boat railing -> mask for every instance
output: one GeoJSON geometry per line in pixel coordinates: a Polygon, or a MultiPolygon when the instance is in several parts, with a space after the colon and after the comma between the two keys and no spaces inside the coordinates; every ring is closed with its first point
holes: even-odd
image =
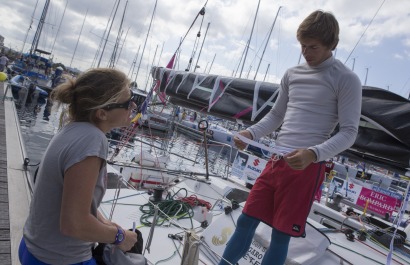
{"type": "Polygon", "coordinates": [[[113,156],[119,156],[114,160],[131,160],[136,153],[144,149],[155,156],[162,155],[172,155],[173,160],[176,164],[185,165],[191,164],[193,166],[198,166],[206,169],[206,159],[208,159],[208,168],[209,172],[225,179],[229,178],[234,154],[234,149],[230,144],[214,141],[207,141],[207,147],[210,151],[207,157],[205,155],[205,151],[204,138],[196,138],[196,141],[191,141],[187,142],[186,138],[182,137],[175,137],[177,128],[174,128],[173,136],[167,136],[163,137],[155,136],[132,137],[132,142],[127,141],[125,144],[123,141],[110,139],[110,145],[113,156]],[[116,153],[118,147],[124,147],[126,150],[116,153]],[[147,137],[151,140],[146,140],[147,137]]]}
{"type": "Polygon", "coordinates": [[[201,148],[198,152],[195,160],[200,164],[201,160],[208,159],[212,163],[207,163],[212,166],[210,166],[210,171],[226,179],[229,178],[230,174],[231,162],[233,158],[233,147],[229,144],[213,141],[207,144],[207,148],[215,148],[219,149],[218,152],[214,152],[211,154],[208,153],[208,158],[205,158],[205,151],[204,140],[202,139],[200,143],[201,148]]]}

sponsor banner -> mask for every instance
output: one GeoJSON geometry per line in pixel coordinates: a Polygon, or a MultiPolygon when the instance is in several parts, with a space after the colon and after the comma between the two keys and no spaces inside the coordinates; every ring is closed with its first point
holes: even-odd
{"type": "Polygon", "coordinates": [[[244,175],[244,170],[247,164],[248,158],[249,160],[249,155],[243,152],[239,151],[238,151],[234,161],[232,165],[231,174],[231,175],[236,177],[240,179],[243,179],[244,175]]]}
{"type": "Polygon", "coordinates": [[[373,190],[377,192],[379,192],[385,194],[389,196],[397,199],[396,206],[398,208],[400,208],[401,204],[402,204],[403,196],[402,194],[388,190],[381,188],[377,186],[373,186],[372,189],[373,190]]]}
{"type": "Polygon", "coordinates": [[[256,180],[262,172],[268,162],[266,160],[250,154],[238,150],[236,157],[232,166],[231,174],[247,182],[247,183],[254,184],[256,180]]]}
{"type": "Polygon", "coordinates": [[[333,179],[329,187],[329,191],[331,195],[335,192],[340,192],[343,196],[348,198],[351,201],[356,204],[358,198],[360,194],[362,188],[363,187],[352,182],[348,181],[342,179],[337,177],[333,177],[333,179]]]}
{"type": "Polygon", "coordinates": [[[372,211],[379,214],[384,215],[388,212],[390,216],[396,207],[400,206],[402,195],[388,191],[384,189],[378,188],[369,189],[360,185],[341,179],[337,177],[334,177],[329,187],[330,194],[333,194],[334,192],[338,192],[355,204],[362,207],[366,207],[367,200],[369,200],[368,206],[368,210],[372,211]]]}
{"type": "Polygon", "coordinates": [[[365,207],[368,200],[368,209],[379,214],[384,215],[387,213],[391,216],[393,211],[395,210],[396,202],[397,204],[397,199],[393,197],[391,197],[385,194],[369,189],[363,187],[356,203],[356,204],[360,206],[365,207]]]}

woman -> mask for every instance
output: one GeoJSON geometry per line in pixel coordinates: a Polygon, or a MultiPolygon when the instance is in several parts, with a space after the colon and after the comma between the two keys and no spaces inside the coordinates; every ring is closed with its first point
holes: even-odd
{"type": "Polygon", "coordinates": [[[61,129],[53,138],[44,154],[38,174],[30,207],[30,212],[24,228],[23,238],[19,250],[21,264],[96,264],[91,254],[91,248],[95,242],[116,244],[123,252],[129,250],[137,240],[137,234],[122,228],[104,218],[97,210],[105,192],[107,171],[106,166],[106,160],[108,153],[108,144],[105,134],[114,128],[129,125],[131,112],[136,106],[133,100],[133,94],[129,87],[129,81],[124,73],[113,69],[98,68],[89,70],[83,73],[76,79],[70,79],[53,90],[51,96],[53,101],[68,104],[70,122],[61,129]]]}

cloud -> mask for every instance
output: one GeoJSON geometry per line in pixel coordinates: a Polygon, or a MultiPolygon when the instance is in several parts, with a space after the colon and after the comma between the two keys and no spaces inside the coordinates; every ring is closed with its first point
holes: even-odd
{"type": "MultiPolygon", "coordinates": [[[[400,75],[408,75],[404,69],[410,69],[409,54],[410,40],[410,32],[407,25],[410,25],[410,1],[385,1],[381,7],[383,0],[335,0],[331,1],[319,0],[295,0],[291,1],[281,0],[275,1],[261,0],[261,2],[244,68],[245,74],[253,77],[266,42],[266,37],[280,6],[282,7],[277,19],[257,76],[263,79],[269,64],[268,81],[277,82],[286,69],[298,63],[300,56],[300,50],[296,37],[296,29],[304,18],[314,10],[319,9],[332,12],[338,20],[341,29],[337,55],[343,62],[349,57],[348,64],[352,65],[352,58],[356,58],[356,70],[363,72],[365,67],[372,65],[372,73],[368,81],[377,84],[393,83],[400,79],[400,75]],[[379,73],[374,73],[381,62],[389,64],[389,73],[384,69],[379,73]],[[398,64],[397,58],[401,58],[406,65],[398,64]]],[[[85,70],[101,57],[102,45],[105,45],[104,55],[101,60],[101,66],[106,66],[112,53],[126,1],[121,1],[106,45],[102,39],[115,9],[113,4],[117,1],[105,0],[69,0],[60,29],[58,30],[67,0],[53,0],[50,5],[40,42],[41,49],[50,49],[55,41],[54,58],[68,65],[71,61],[85,14],[88,8],[88,13],[73,62],[76,67],[85,70]]],[[[158,44],[156,62],[165,65],[179,46],[180,40],[186,33],[206,1],[182,0],[158,0],[157,10],[147,39],[148,29],[154,7],[155,0],[129,1],[123,25],[122,51],[116,67],[128,73],[139,47],[138,66],[143,47],[146,40],[144,55],[138,79],[141,84],[145,82],[147,69],[152,63],[155,49],[158,44]],[[123,42],[127,31],[127,40],[123,42]]],[[[200,51],[208,22],[210,25],[199,62],[202,71],[210,63],[216,53],[211,72],[215,74],[230,75],[236,70],[250,35],[258,1],[236,0],[211,0],[207,4],[204,16],[199,15],[186,37],[181,47],[179,64],[182,70],[186,68],[194,51],[194,64],[200,51]],[[202,38],[195,37],[200,29],[202,38]]],[[[0,26],[0,33],[5,39],[5,44],[21,50],[27,32],[29,32],[24,49],[29,50],[45,1],[39,0],[33,17],[34,6],[38,0],[23,1],[8,1],[7,5],[2,6],[2,22],[0,26]],[[33,16],[32,30],[28,30],[33,16]]]]}

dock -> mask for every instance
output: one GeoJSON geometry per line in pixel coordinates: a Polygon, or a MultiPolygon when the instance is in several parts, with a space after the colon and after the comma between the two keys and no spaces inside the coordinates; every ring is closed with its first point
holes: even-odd
{"type": "Polygon", "coordinates": [[[4,265],[15,264],[20,264],[18,257],[18,248],[22,237],[24,224],[29,212],[29,205],[31,198],[31,184],[29,184],[29,173],[23,166],[26,153],[21,134],[19,122],[14,102],[11,96],[11,91],[7,89],[7,82],[0,82],[0,157],[0,264],[4,265]],[[3,96],[6,92],[6,97],[3,96]]]}

